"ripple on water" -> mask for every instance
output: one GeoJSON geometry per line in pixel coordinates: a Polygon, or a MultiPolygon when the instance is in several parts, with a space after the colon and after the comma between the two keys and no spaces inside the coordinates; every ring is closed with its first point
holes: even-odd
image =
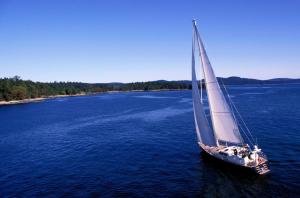
{"type": "MultiPolygon", "coordinates": [[[[300,87],[287,88],[266,88],[271,90],[259,87],[244,89],[229,88],[230,94],[237,95],[253,91],[250,97],[234,97],[233,100],[248,124],[270,161],[271,175],[264,177],[259,177],[242,173],[205,158],[201,153],[196,143],[191,96],[191,91],[127,93],[115,93],[81,97],[71,97],[64,101],[48,100],[44,102],[27,105],[22,105],[0,108],[0,185],[0,191],[4,197],[61,197],[65,196],[76,197],[88,197],[92,196],[109,197],[116,196],[147,197],[242,197],[296,197],[299,188],[300,154],[300,142],[298,122],[300,115],[300,87]]],[[[205,101],[206,113],[209,113],[206,99],[205,101]]]]}

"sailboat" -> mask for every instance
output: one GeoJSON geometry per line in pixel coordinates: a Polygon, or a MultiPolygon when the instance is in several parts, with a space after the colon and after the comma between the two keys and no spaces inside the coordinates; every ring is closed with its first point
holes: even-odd
{"type": "Polygon", "coordinates": [[[192,87],[193,105],[195,125],[198,144],[201,149],[210,156],[228,163],[248,169],[262,175],[270,172],[268,165],[268,161],[261,148],[259,148],[251,133],[234,104],[231,100],[225,86],[223,89],[228,97],[226,98],[218,82],[213,69],[211,65],[196,25],[196,21],[193,19],[192,56],[192,87]],[[195,53],[196,47],[198,47],[199,57],[201,63],[200,70],[203,75],[204,81],[200,80],[200,86],[197,79],[195,61],[195,53]],[[207,116],[204,108],[203,95],[203,82],[205,85],[209,109],[209,115],[207,116]]]}

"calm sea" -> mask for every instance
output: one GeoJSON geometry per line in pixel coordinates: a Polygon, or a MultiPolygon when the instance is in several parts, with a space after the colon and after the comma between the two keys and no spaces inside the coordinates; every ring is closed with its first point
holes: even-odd
{"type": "Polygon", "coordinates": [[[239,109],[250,129],[270,161],[271,174],[261,177],[241,172],[206,158],[197,147],[192,108],[191,91],[140,92],[136,93],[115,93],[90,96],[74,97],[51,99],[44,102],[0,107],[0,197],[117,197],[121,196],[140,197],[296,197],[300,191],[300,85],[267,85],[265,86],[232,86],[228,88],[233,101],[239,109]]]}

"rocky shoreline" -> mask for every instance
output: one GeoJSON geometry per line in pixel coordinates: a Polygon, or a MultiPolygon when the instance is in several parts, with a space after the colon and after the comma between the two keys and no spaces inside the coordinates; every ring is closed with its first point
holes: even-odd
{"type": "MultiPolygon", "coordinates": [[[[83,93],[79,93],[81,94],[67,95],[57,95],[45,97],[34,98],[30,99],[17,100],[5,101],[0,101],[0,106],[9,105],[22,104],[38,102],[41,102],[45,100],[53,98],[68,97],[81,96],[88,95],[92,95],[94,94],[83,93]]],[[[173,91],[184,90],[188,90],[186,89],[157,89],[153,90],[139,90],[121,91],[115,91],[99,92],[102,93],[111,93],[128,92],[151,92],[168,91],[173,91]]],[[[97,93],[95,94],[100,94],[98,93],[97,93]]]]}

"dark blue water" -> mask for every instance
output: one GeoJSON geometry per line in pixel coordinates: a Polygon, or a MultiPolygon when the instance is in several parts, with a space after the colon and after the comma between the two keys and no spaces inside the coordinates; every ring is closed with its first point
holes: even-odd
{"type": "Polygon", "coordinates": [[[251,86],[230,87],[229,91],[234,102],[240,111],[252,132],[258,139],[259,144],[267,155],[270,161],[271,174],[261,177],[226,168],[222,165],[203,156],[196,143],[194,124],[190,91],[122,93],[103,94],[92,96],[75,97],[51,99],[44,102],[0,107],[0,197],[60,197],[64,196],[77,197],[116,197],[120,196],[141,197],[180,197],[184,196],[193,197],[197,196],[206,197],[296,197],[300,187],[300,85],[270,85],[263,87],[251,86]]]}

